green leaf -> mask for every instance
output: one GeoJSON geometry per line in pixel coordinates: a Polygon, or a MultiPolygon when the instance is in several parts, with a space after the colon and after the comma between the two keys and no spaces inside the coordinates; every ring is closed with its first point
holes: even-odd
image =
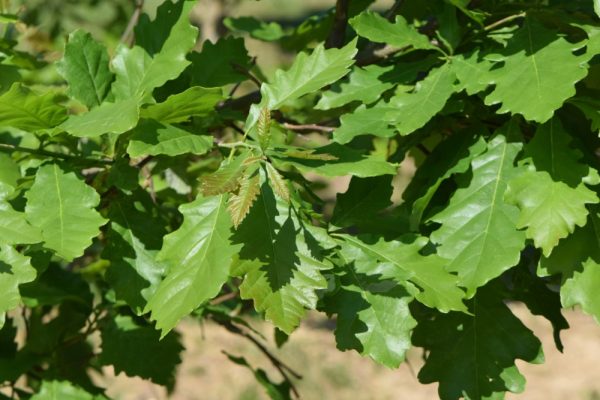
{"type": "Polygon", "coordinates": [[[566,237],[575,230],[575,226],[584,226],[589,212],[585,204],[594,204],[599,202],[598,196],[582,183],[575,188],[571,187],[564,183],[554,181],[547,172],[528,171],[510,181],[505,200],[518,206],[521,211],[517,224],[517,228],[526,228],[526,234],[528,238],[533,239],[535,246],[542,249],[545,256],[549,256],[553,248],[558,244],[559,240],[566,237]]]}
{"type": "Polygon", "coordinates": [[[385,279],[392,279],[399,284],[405,287],[407,291],[419,301],[429,307],[436,308],[443,312],[447,312],[451,310],[466,311],[466,308],[462,301],[465,293],[457,287],[457,277],[445,271],[448,261],[435,254],[425,256],[420,253],[428,242],[426,238],[409,235],[404,236],[397,240],[388,242],[382,239],[363,238],[367,241],[348,235],[339,235],[343,238],[341,253],[344,259],[353,261],[355,270],[360,273],[385,279]]]}
{"type": "Polygon", "coordinates": [[[600,301],[597,289],[600,284],[600,260],[594,260],[590,258],[583,262],[581,266],[582,270],[574,272],[572,277],[566,280],[561,287],[561,300],[563,307],[568,308],[576,306],[580,306],[583,311],[588,314],[593,316],[596,322],[600,323],[600,301]]]}
{"type": "Polygon", "coordinates": [[[275,41],[281,39],[285,34],[281,25],[275,22],[264,22],[252,17],[238,17],[236,18],[228,17],[223,20],[223,24],[232,32],[247,32],[253,38],[265,41],[275,41]]]}
{"type": "Polygon", "coordinates": [[[10,155],[0,153],[0,202],[13,194],[15,190],[18,185],[18,181],[21,177],[19,166],[12,158],[10,155]]]}
{"type": "Polygon", "coordinates": [[[183,92],[170,96],[162,103],[148,105],[141,109],[141,117],[156,120],[162,123],[176,123],[186,121],[193,117],[205,117],[214,112],[214,107],[224,98],[220,89],[209,89],[196,86],[189,88],[183,92]]]}
{"type": "Polygon", "coordinates": [[[213,145],[213,140],[212,136],[204,135],[196,135],[175,126],[167,124],[163,124],[153,120],[142,120],[139,124],[132,132],[127,149],[127,153],[133,158],[148,155],[158,155],[162,154],[170,156],[175,156],[183,154],[194,154],[201,155],[206,153],[212,149],[213,145]]]}
{"type": "Polygon", "coordinates": [[[190,24],[189,17],[192,8],[196,2],[191,0],[186,0],[174,2],[166,1],[159,7],[156,20],[143,28],[148,31],[161,32],[159,36],[148,33],[139,45],[129,48],[123,45],[118,48],[112,62],[112,66],[116,76],[112,89],[117,101],[132,100],[140,101],[154,89],[179,76],[190,63],[186,58],[186,54],[194,47],[197,37],[197,29],[190,24]]]}
{"type": "Polygon", "coordinates": [[[354,175],[360,177],[367,177],[391,174],[395,175],[397,171],[397,165],[388,162],[380,159],[376,156],[366,155],[359,151],[336,143],[333,143],[313,150],[309,158],[302,157],[302,153],[294,151],[292,147],[287,153],[276,149],[268,152],[268,155],[273,158],[274,164],[278,169],[286,169],[282,167],[292,166],[297,168],[302,172],[312,172],[328,177],[348,175],[354,175]],[[318,159],[320,155],[326,156],[325,159],[318,159]]]}
{"type": "Polygon", "coordinates": [[[260,176],[256,173],[256,169],[247,171],[240,180],[239,188],[237,193],[231,195],[229,199],[228,209],[231,215],[233,224],[236,229],[239,226],[245,218],[256,199],[260,191],[260,176]]]}
{"type": "Polygon", "coordinates": [[[327,283],[321,272],[333,267],[322,255],[322,245],[315,237],[316,228],[307,226],[299,220],[294,210],[283,199],[277,199],[267,182],[263,182],[258,200],[254,204],[248,215],[231,238],[235,244],[244,244],[232,266],[232,274],[245,277],[239,288],[242,299],[253,299],[256,310],[265,313],[265,318],[273,323],[282,331],[289,334],[297,327],[305,313],[305,309],[315,309],[318,298],[315,290],[327,288],[327,283]]]}
{"type": "Polygon", "coordinates": [[[59,124],[66,119],[66,109],[55,102],[55,94],[50,92],[40,95],[23,86],[19,83],[16,83],[11,86],[10,90],[0,96],[0,126],[5,127],[12,127],[27,131],[38,131],[51,128],[59,124]]]}
{"type": "Polygon", "coordinates": [[[97,137],[107,133],[120,134],[125,132],[135,127],[139,118],[139,108],[136,99],[131,99],[110,103],[106,102],[86,113],[71,116],[64,122],[58,128],[74,136],[81,137],[97,137]]]}
{"type": "Polygon", "coordinates": [[[251,61],[242,38],[225,37],[220,39],[214,44],[207,40],[203,44],[201,53],[193,52],[188,56],[191,62],[190,71],[192,79],[192,84],[205,87],[219,87],[228,84],[241,82],[248,79],[247,75],[242,72],[245,70],[250,70],[252,66],[251,61]]]}
{"type": "Polygon", "coordinates": [[[460,313],[438,314],[420,321],[412,337],[413,344],[424,348],[427,352],[425,363],[418,375],[419,381],[424,384],[439,382],[438,394],[441,400],[468,399],[502,399],[506,390],[516,393],[523,392],[525,380],[516,367],[515,360],[519,359],[532,363],[539,363],[544,360],[540,341],[510,310],[501,297],[498,289],[493,286],[479,291],[470,304],[471,315],[460,313]]]}
{"type": "Polygon", "coordinates": [[[431,240],[439,245],[438,250],[439,255],[449,260],[448,270],[458,273],[460,285],[466,288],[468,297],[474,296],[476,289],[515,265],[520,260],[520,252],[525,244],[525,234],[515,228],[520,210],[513,205],[505,203],[503,199],[508,181],[520,172],[513,164],[521,148],[520,143],[508,143],[503,134],[498,134],[489,144],[486,152],[471,161],[472,178],[463,175],[459,183],[459,188],[452,197],[448,206],[430,219],[441,224],[439,229],[432,233],[431,240]]]}
{"type": "Polygon", "coordinates": [[[181,363],[180,353],[184,348],[180,342],[179,336],[176,332],[171,332],[161,339],[159,332],[147,325],[140,325],[130,316],[117,315],[116,317],[107,319],[101,329],[102,351],[98,360],[101,365],[113,365],[116,375],[122,372],[131,377],[137,376],[172,389],[175,383],[176,366],[181,363]]]}
{"type": "Polygon", "coordinates": [[[111,84],[114,78],[109,68],[109,56],[105,47],[94,40],[91,34],[79,30],[70,33],[65,49],[64,57],[58,65],[58,70],[68,84],[68,92],[69,96],[79,101],[90,109],[100,105],[109,93],[111,84]]]}
{"type": "Polygon", "coordinates": [[[106,222],[94,208],[100,203],[100,197],[95,190],[81,181],[73,172],[65,173],[57,164],[49,164],[38,169],[33,186],[26,194],[27,204],[25,211],[29,223],[35,227],[41,229],[45,247],[52,250],[66,261],[70,261],[82,255],[84,251],[91,243],[93,238],[99,234],[99,227],[106,222]]]}
{"type": "Polygon", "coordinates": [[[485,141],[480,137],[475,136],[471,131],[456,132],[449,138],[441,142],[418,168],[413,178],[403,193],[403,199],[411,206],[411,226],[416,230],[421,223],[425,212],[430,202],[442,183],[454,175],[466,172],[469,168],[473,158],[484,152],[487,147],[485,141]]]}
{"type": "Polygon", "coordinates": [[[185,220],[179,229],[165,237],[163,246],[157,258],[168,266],[167,274],[145,309],[152,312],[151,318],[156,321],[157,329],[162,330],[163,337],[176,325],[178,321],[208,300],[217,295],[228,277],[228,267],[234,254],[240,249],[230,241],[231,219],[226,209],[227,195],[210,197],[199,196],[194,202],[182,205],[180,210],[185,220]]]}
{"type": "Polygon", "coordinates": [[[454,93],[456,89],[454,85],[456,78],[450,64],[446,64],[439,68],[432,70],[424,80],[417,83],[413,92],[401,92],[390,99],[389,104],[389,110],[384,118],[391,123],[395,124],[400,134],[405,135],[409,134],[422,127],[437,114],[442,110],[450,96],[454,93]]]}
{"type": "Polygon", "coordinates": [[[21,296],[19,290],[19,285],[33,281],[37,275],[36,271],[31,265],[30,258],[21,254],[11,246],[2,244],[0,247],[0,290],[2,294],[0,302],[0,329],[4,324],[5,313],[17,307],[21,302],[21,296]]]}
{"type": "Polygon", "coordinates": [[[459,82],[460,90],[465,90],[468,95],[472,95],[480,92],[484,90],[488,87],[488,83],[484,81],[493,65],[493,63],[481,57],[480,52],[476,50],[467,55],[463,54],[459,54],[452,57],[451,62],[451,66],[459,82]]]}
{"type": "Polygon", "coordinates": [[[347,114],[341,117],[341,127],[334,132],[334,140],[340,143],[346,143],[350,141],[356,136],[369,133],[376,136],[385,137],[393,136],[395,131],[388,126],[393,124],[401,135],[407,135],[422,127],[437,114],[441,111],[450,97],[455,91],[454,82],[456,78],[449,63],[439,68],[432,70],[425,79],[417,83],[414,90],[410,92],[401,92],[392,97],[388,103],[380,103],[368,109],[364,106],[358,107],[353,114],[347,114]]]}
{"type": "Polygon", "coordinates": [[[325,49],[323,44],[318,45],[311,54],[301,53],[297,56],[293,64],[287,71],[277,70],[271,83],[263,83],[260,90],[262,97],[260,104],[252,106],[246,124],[247,131],[256,125],[259,116],[260,110],[266,107],[271,110],[277,110],[287,102],[297,99],[309,93],[316,91],[325,86],[335,82],[345,76],[349,71],[350,66],[354,63],[354,57],[357,51],[356,46],[356,39],[340,49],[325,49]]]}
{"type": "Polygon", "coordinates": [[[156,260],[156,256],[161,246],[161,240],[165,233],[161,223],[152,214],[147,200],[143,201],[146,197],[128,196],[112,200],[108,216],[110,220],[110,229],[106,235],[107,245],[101,255],[110,261],[110,265],[106,271],[105,278],[115,292],[116,299],[125,301],[137,315],[141,315],[149,299],[154,295],[163,275],[167,269],[165,264],[156,260]]]}
{"type": "Polygon", "coordinates": [[[325,310],[330,314],[337,314],[335,334],[338,349],[343,350],[354,349],[364,356],[368,356],[377,362],[390,368],[396,368],[404,361],[407,351],[411,345],[410,336],[412,329],[416,326],[416,322],[410,313],[408,303],[414,299],[403,288],[398,286],[385,290],[372,285],[351,273],[353,284],[344,285],[333,295],[325,298],[325,310]]]}
{"type": "Polygon", "coordinates": [[[351,25],[359,35],[368,39],[373,42],[384,43],[401,48],[410,46],[416,49],[428,49],[441,50],[432,44],[428,37],[419,33],[414,27],[410,26],[404,18],[400,15],[396,16],[395,23],[392,23],[382,16],[371,11],[367,11],[360,14],[349,21],[351,25]]]}
{"type": "Polygon", "coordinates": [[[104,395],[93,395],[67,381],[60,381],[54,380],[52,381],[43,381],[40,391],[31,397],[31,400],[54,400],[58,399],[65,400],[108,400],[104,395]]]}
{"type": "Polygon", "coordinates": [[[323,92],[322,96],[314,109],[327,110],[343,106],[354,101],[358,101],[364,104],[371,104],[380,98],[381,94],[394,86],[394,82],[382,80],[384,75],[391,72],[393,67],[384,67],[376,65],[371,65],[364,68],[357,67],[350,73],[348,82],[339,85],[333,89],[323,92]]]}
{"type": "Polygon", "coordinates": [[[333,225],[346,227],[363,222],[365,220],[372,220],[377,213],[386,208],[392,205],[391,198],[393,192],[392,181],[392,176],[386,174],[385,176],[366,178],[352,177],[347,191],[337,195],[335,206],[331,220],[333,225]]]}
{"type": "Polygon", "coordinates": [[[587,75],[587,55],[577,56],[572,53],[582,44],[572,44],[554,32],[545,28],[539,23],[528,16],[524,24],[510,40],[507,47],[500,53],[502,65],[489,71],[483,79],[485,83],[496,85],[494,89],[485,99],[485,104],[489,105],[502,104],[497,113],[521,114],[528,120],[543,123],[550,119],[558,108],[569,98],[575,95],[575,84],[587,75]],[[555,60],[562,60],[558,64],[555,60]]]}
{"type": "Polygon", "coordinates": [[[15,211],[9,204],[0,202],[0,244],[16,245],[19,244],[30,244],[42,242],[42,237],[41,232],[38,228],[34,227],[27,222],[25,213],[15,211]]]}
{"type": "Polygon", "coordinates": [[[340,127],[333,132],[333,140],[338,143],[343,144],[349,143],[357,136],[369,134],[379,137],[393,137],[396,133],[396,129],[390,125],[386,117],[389,110],[385,104],[381,103],[369,108],[362,104],[351,113],[345,114],[340,117],[340,127]]]}

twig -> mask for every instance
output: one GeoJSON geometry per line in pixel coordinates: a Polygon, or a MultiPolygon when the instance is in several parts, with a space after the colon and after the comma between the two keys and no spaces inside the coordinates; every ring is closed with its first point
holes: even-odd
{"type": "Polygon", "coordinates": [[[431,154],[431,151],[426,148],[423,144],[420,143],[415,146],[425,155],[428,156],[431,154]]]}
{"type": "Polygon", "coordinates": [[[488,32],[504,24],[512,21],[516,19],[522,18],[526,16],[526,12],[522,12],[522,13],[511,15],[501,19],[484,27],[484,31],[488,32]]]}
{"type": "Polygon", "coordinates": [[[401,6],[404,0],[396,0],[395,2],[390,9],[386,12],[385,16],[390,22],[394,22],[395,17],[398,13],[401,6]]]}
{"type": "Polygon", "coordinates": [[[220,324],[232,333],[240,335],[250,341],[270,360],[273,365],[280,373],[286,381],[290,384],[290,388],[296,397],[300,397],[298,392],[295,386],[289,377],[289,375],[297,379],[302,379],[302,376],[280,360],[274,355],[261,343],[258,340],[229,321],[220,321],[216,320],[214,321],[220,324]]]}
{"type": "Polygon", "coordinates": [[[120,43],[125,43],[132,46],[134,40],[134,36],[133,31],[139,20],[140,15],[141,15],[144,4],[144,0],[136,0],[136,4],[135,9],[131,17],[125,30],[120,39],[120,43]]]}
{"type": "Polygon", "coordinates": [[[8,153],[19,152],[42,156],[46,156],[60,159],[65,160],[74,160],[82,162],[91,163],[108,164],[112,164],[114,160],[104,159],[94,159],[76,156],[72,155],[49,151],[41,149],[34,149],[0,143],[0,152],[8,153]]]}
{"type": "MultiPolygon", "coordinates": [[[[262,82],[246,68],[236,63],[231,63],[232,68],[246,76],[260,89],[262,82]]],[[[254,60],[256,59],[255,57],[254,60]]]]}
{"type": "Polygon", "coordinates": [[[323,126],[315,124],[302,124],[300,125],[288,123],[284,123],[280,125],[289,130],[296,131],[300,131],[309,130],[327,132],[332,132],[337,128],[333,127],[323,126]]]}
{"type": "Polygon", "coordinates": [[[229,300],[231,300],[238,296],[239,293],[236,291],[228,293],[227,293],[218,297],[217,297],[211,301],[210,302],[211,305],[218,305],[225,302],[229,300]]]}
{"type": "Polygon", "coordinates": [[[325,45],[326,48],[339,48],[343,46],[347,28],[348,22],[348,11],[350,0],[337,0],[333,26],[325,45]]]}

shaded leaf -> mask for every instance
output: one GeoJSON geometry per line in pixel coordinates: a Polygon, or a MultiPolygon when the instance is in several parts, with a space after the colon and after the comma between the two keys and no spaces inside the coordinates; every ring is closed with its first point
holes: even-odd
{"type": "Polygon", "coordinates": [[[245,277],[240,287],[240,291],[242,299],[253,299],[256,310],[265,313],[265,318],[273,323],[282,331],[289,334],[297,327],[305,313],[305,309],[315,309],[317,301],[316,290],[326,288],[327,283],[321,272],[333,267],[322,255],[322,246],[313,233],[320,229],[307,226],[299,220],[293,209],[284,201],[276,198],[269,184],[263,181],[259,196],[244,221],[231,238],[235,244],[244,244],[232,266],[232,274],[245,277]]]}
{"type": "Polygon", "coordinates": [[[176,366],[181,363],[180,352],[184,349],[180,341],[179,334],[171,332],[161,339],[159,332],[147,325],[139,325],[131,316],[118,315],[113,318],[107,319],[101,329],[102,349],[99,358],[100,365],[113,365],[116,374],[123,372],[129,377],[137,376],[172,389],[175,381],[176,366]]]}
{"type": "Polygon", "coordinates": [[[453,400],[462,398],[477,399],[489,399],[502,398],[505,391],[519,393],[524,390],[525,380],[515,365],[515,360],[519,359],[532,363],[539,363],[544,360],[540,341],[510,310],[503,300],[498,290],[491,286],[479,291],[469,305],[470,315],[463,313],[436,314],[431,318],[420,320],[412,339],[414,344],[428,351],[425,363],[418,375],[419,381],[423,383],[439,382],[438,394],[442,400],[453,400]]]}
{"type": "Polygon", "coordinates": [[[242,71],[251,69],[251,61],[242,38],[234,38],[230,36],[219,39],[215,44],[207,40],[203,44],[201,53],[193,52],[188,56],[191,62],[190,71],[192,79],[192,84],[205,87],[219,87],[228,84],[241,82],[249,78],[242,71]]]}
{"type": "Polygon", "coordinates": [[[314,172],[320,175],[332,177],[332,176],[353,175],[360,177],[366,177],[391,174],[395,175],[397,171],[397,165],[390,163],[375,156],[365,154],[357,150],[335,143],[315,149],[313,155],[328,155],[327,159],[315,159],[318,157],[312,157],[309,159],[302,157],[298,154],[288,152],[287,154],[276,149],[268,152],[268,155],[273,158],[274,165],[278,168],[282,169],[286,166],[292,166],[297,168],[302,172],[314,172]]]}

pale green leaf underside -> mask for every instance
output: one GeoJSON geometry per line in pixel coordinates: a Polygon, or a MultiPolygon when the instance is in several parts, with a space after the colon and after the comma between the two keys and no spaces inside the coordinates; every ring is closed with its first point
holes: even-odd
{"type": "Polygon", "coordinates": [[[25,211],[29,223],[35,227],[41,229],[45,247],[52,250],[66,261],[70,261],[82,255],[85,249],[92,243],[92,239],[98,235],[100,226],[106,222],[94,208],[100,203],[100,197],[94,189],[83,182],[73,172],[65,173],[57,164],[49,164],[38,169],[33,186],[26,194],[27,204],[25,211]]]}

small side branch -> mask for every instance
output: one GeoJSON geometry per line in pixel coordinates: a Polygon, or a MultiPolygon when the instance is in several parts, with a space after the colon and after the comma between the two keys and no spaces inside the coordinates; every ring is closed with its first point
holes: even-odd
{"type": "Polygon", "coordinates": [[[299,125],[287,123],[283,123],[281,126],[286,129],[294,131],[314,131],[329,132],[333,132],[336,128],[332,127],[319,125],[315,124],[305,124],[299,125]]]}
{"type": "Polygon", "coordinates": [[[516,19],[524,18],[526,15],[525,11],[521,13],[512,15],[511,15],[499,20],[484,27],[484,31],[488,32],[495,29],[496,28],[512,21],[516,19]]]}
{"type": "Polygon", "coordinates": [[[348,22],[348,12],[350,0],[337,0],[333,26],[325,46],[327,48],[339,48],[343,46],[347,28],[348,22]]]}
{"type": "Polygon", "coordinates": [[[0,152],[7,153],[21,152],[34,155],[50,157],[65,160],[71,160],[76,162],[80,162],[94,164],[100,164],[105,165],[112,164],[114,161],[107,159],[94,159],[76,156],[72,155],[49,151],[41,149],[34,149],[0,143],[0,152]]]}
{"type": "Polygon", "coordinates": [[[130,46],[134,43],[134,29],[138,22],[143,9],[144,4],[144,0],[136,0],[135,10],[134,10],[126,28],[119,41],[126,44],[130,46]]]}

